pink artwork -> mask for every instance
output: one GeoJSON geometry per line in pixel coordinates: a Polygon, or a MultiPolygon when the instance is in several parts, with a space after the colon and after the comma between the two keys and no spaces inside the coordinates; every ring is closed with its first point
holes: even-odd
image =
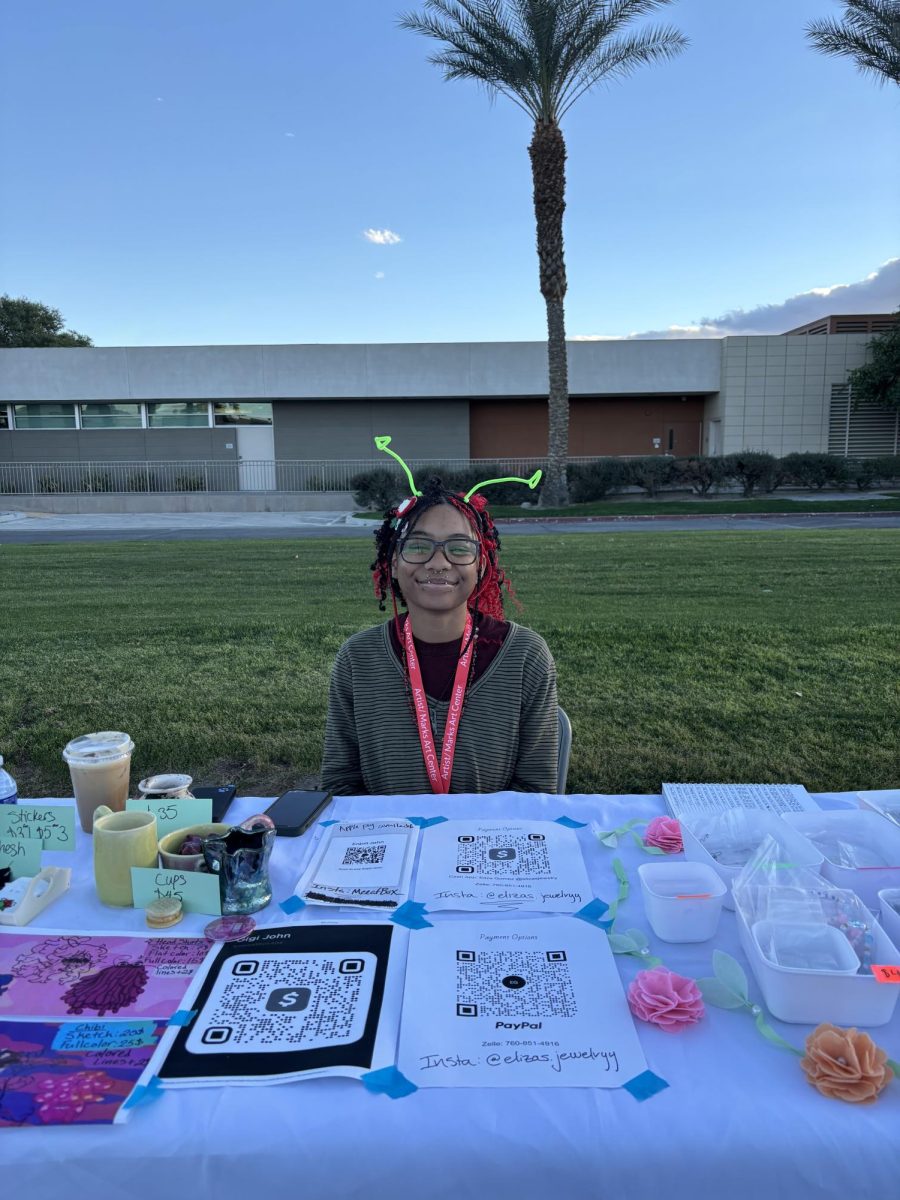
{"type": "Polygon", "coordinates": [[[201,938],[146,937],[123,935],[20,934],[0,932],[0,1018],[137,1018],[168,1019],[178,1007],[189,981],[206,954],[210,944],[201,938]]]}

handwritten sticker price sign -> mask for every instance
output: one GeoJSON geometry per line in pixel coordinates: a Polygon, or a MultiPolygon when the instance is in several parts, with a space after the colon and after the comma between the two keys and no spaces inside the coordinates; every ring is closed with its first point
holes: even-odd
{"type": "Polygon", "coordinates": [[[73,807],[44,806],[33,804],[19,804],[1,807],[10,811],[0,811],[0,842],[35,843],[39,849],[58,851],[75,851],[75,832],[74,825],[75,811],[73,807]]]}
{"type": "Polygon", "coordinates": [[[877,982],[900,985],[900,965],[872,965],[871,969],[877,982]]]}
{"type": "Polygon", "coordinates": [[[208,798],[202,799],[192,798],[141,800],[127,799],[126,810],[133,811],[150,811],[156,815],[159,836],[198,824],[209,824],[212,819],[212,801],[208,798]]]}

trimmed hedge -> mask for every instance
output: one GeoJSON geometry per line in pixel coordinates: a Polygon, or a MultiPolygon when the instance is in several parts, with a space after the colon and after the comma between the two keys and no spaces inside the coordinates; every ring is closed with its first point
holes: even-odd
{"type": "MultiPolygon", "coordinates": [[[[900,480],[900,455],[861,459],[818,453],[795,453],[779,458],[766,452],[749,450],[726,456],[673,458],[663,455],[640,458],[601,458],[589,463],[570,463],[566,469],[571,503],[583,503],[606,498],[629,487],[640,487],[651,498],[664,488],[684,486],[704,497],[713,490],[737,484],[745,497],[772,492],[785,484],[817,490],[830,487],[840,490],[864,489],[900,480]]],[[[349,482],[359,509],[384,512],[409,495],[408,480],[399,468],[395,471],[379,467],[356,474],[349,482]]],[[[449,488],[464,493],[481,481],[510,473],[498,464],[480,463],[463,470],[444,469],[438,464],[416,470],[418,482],[437,474],[449,488]]],[[[489,496],[494,504],[537,503],[541,488],[532,493],[520,483],[492,485],[489,496]]]]}

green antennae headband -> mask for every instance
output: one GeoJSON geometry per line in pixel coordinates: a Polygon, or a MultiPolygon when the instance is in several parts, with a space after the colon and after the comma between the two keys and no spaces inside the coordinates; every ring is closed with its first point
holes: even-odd
{"type": "MultiPolygon", "coordinates": [[[[519,482],[526,485],[532,490],[536,488],[543,474],[542,470],[538,469],[530,478],[511,476],[485,480],[472,487],[464,496],[465,503],[469,501],[470,497],[483,487],[506,482],[519,482]]],[[[417,489],[411,470],[401,457],[394,451],[388,448],[392,440],[390,436],[381,435],[374,438],[374,442],[377,449],[390,455],[401,465],[406,474],[410,484],[412,494],[417,497],[422,495],[421,491],[417,489]]]]}

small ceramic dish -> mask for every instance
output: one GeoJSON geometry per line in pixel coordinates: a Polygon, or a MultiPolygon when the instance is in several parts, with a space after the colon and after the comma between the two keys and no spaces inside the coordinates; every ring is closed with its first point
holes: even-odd
{"type": "Polygon", "coordinates": [[[192,835],[202,838],[213,835],[225,835],[231,827],[229,824],[217,823],[205,823],[191,826],[166,834],[159,841],[158,845],[161,864],[166,869],[186,871],[197,871],[201,869],[204,859],[202,852],[188,855],[179,854],[177,850],[188,837],[192,835]]]}

